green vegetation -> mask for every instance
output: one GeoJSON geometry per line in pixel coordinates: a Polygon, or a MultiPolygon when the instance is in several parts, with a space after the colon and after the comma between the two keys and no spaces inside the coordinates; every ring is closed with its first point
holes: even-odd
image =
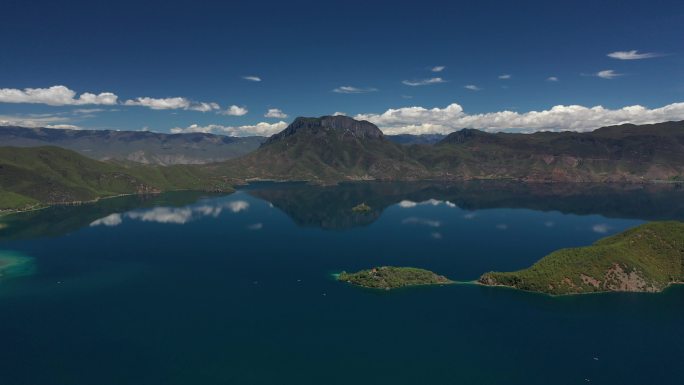
{"type": "Polygon", "coordinates": [[[433,285],[450,284],[454,282],[447,278],[427,270],[409,267],[398,267],[384,266],[361,271],[354,273],[350,273],[344,272],[340,273],[337,280],[368,288],[389,290],[402,287],[424,285],[433,285]]]}
{"type": "Polygon", "coordinates": [[[362,203],[352,208],[352,211],[358,213],[362,213],[369,212],[371,211],[371,207],[365,204],[366,203],[362,203]]]}
{"type": "Polygon", "coordinates": [[[128,194],[146,194],[164,191],[185,189],[202,190],[220,190],[229,188],[221,179],[212,177],[193,166],[148,166],[136,164],[126,166],[94,160],[78,154],[72,151],[56,147],[38,147],[28,148],[0,147],[0,210],[23,210],[58,203],[71,203],[92,201],[100,198],[128,194]]]}
{"type": "Polygon", "coordinates": [[[483,275],[478,282],[487,285],[495,285],[508,286],[524,290],[547,293],[555,295],[615,291],[642,292],[660,292],[671,284],[684,282],[684,222],[653,222],[636,227],[620,234],[602,239],[587,247],[563,249],[553,252],[536,263],[530,268],[515,272],[490,272],[483,275]]]}

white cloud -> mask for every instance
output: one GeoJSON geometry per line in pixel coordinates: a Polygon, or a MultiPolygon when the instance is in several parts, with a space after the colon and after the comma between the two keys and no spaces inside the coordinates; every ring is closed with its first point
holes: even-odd
{"type": "Polygon", "coordinates": [[[684,101],[653,109],[638,105],[628,106],[618,109],[608,109],[601,106],[587,107],[576,105],[557,105],[548,110],[521,113],[512,111],[504,111],[476,114],[467,114],[459,104],[454,103],[444,108],[427,108],[416,106],[388,110],[380,114],[359,114],[354,117],[360,120],[367,120],[379,126],[385,134],[402,134],[406,133],[417,134],[440,133],[444,134],[464,128],[473,128],[489,131],[533,132],[542,130],[549,131],[589,131],[604,126],[627,123],[644,124],[675,120],[684,120],[684,101]]]}
{"type": "Polygon", "coordinates": [[[62,85],[58,85],[47,88],[26,88],[22,90],[7,88],[0,89],[0,103],[19,103],[44,104],[54,106],[77,105],[95,104],[104,105],[113,105],[117,104],[118,95],[108,92],[96,94],[86,92],[77,97],[76,92],[62,85]]]}
{"type": "Polygon", "coordinates": [[[159,98],[143,97],[137,97],[139,98],[126,100],[123,104],[129,106],[140,106],[149,108],[155,110],[170,110],[179,109],[206,112],[220,109],[220,107],[217,103],[211,102],[210,103],[204,102],[193,102],[186,98],[182,97],[159,98]]]}
{"type": "Polygon", "coordinates": [[[241,137],[246,136],[269,136],[281,131],[286,128],[288,124],[284,121],[280,121],[276,123],[261,122],[254,125],[234,126],[227,126],[212,124],[204,126],[193,124],[185,128],[176,127],[169,130],[173,133],[195,133],[199,132],[204,133],[219,133],[231,136],[241,137]]]}
{"type": "Polygon", "coordinates": [[[260,77],[256,76],[243,76],[243,79],[250,81],[256,82],[260,82],[263,80],[260,77]]]}
{"type": "Polygon", "coordinates": [[[122,223],[122,215],[118,213],[114,213],[102,218],[96,220],[90,223],[90,226],[97,226],[101,225],[110,227],[117,226],[122,223]]]}
{"type": "Polygon", "coordinates": [[[248,111],[245,107],[241,107],[236,105],[232,105],[225,110],[220,112],[220,114],[224,115],[235,116],[241,116],[245,115],[249,112],[248,111]]]}
{"type": "Polygon", "coordinates": [[[654,53],[640,53],[636,50],[631,50],[629,51],[619,51],[608,53],[607,56],[615,59],[622,60],[636,60],[653,58],[663,56],[662,54],[654,53]]]}
{"type": "Polygon", "coordinates": [[[70,120],[69,118],[61,116],[47,114],[38,116],[32,115],[0,115],[0,126],[11,126],[32,127],[30,128],[53,126],[60,124],[64,124],[70,120]]]}
{"type": "Polygon", "coordinates": [[[288,117],[289,116],[282,111],[282,110],[275,108],[271,109],[267,109],[269,110],[264,114],[264,117],[271,118],[276,118],[283,119],[288,117]]]}
{"type": "Polygon", "coordinates": [[[131,106],[141,106],[156,110],[175,109],[186,109],[190,107],[190,101],[187,99],[182,97],[162,98],[139,97],[134,100],[130,99],[125,101],[124,105],[131,106]]]}
{"type": "Polygon", "coordinates": [[[444,83],[447,81],[439,77],[433,77],[433,78],[414,80],[404,80],[401,82],[405,85],[410,86],[419,86],[430,85],[435,84],[444,83]]]}
{"type": "Polygon", "coordinates": [[[433,72],[441,72],[447,67],[445,66],[435,66],[430,70],[433,72]]]}
{"type": "Polygon", "coordinates": [[[464,88],[465,88],[472,91],[480,91],[481,89],[481,88],[475,85],[465,85],[464,88]]]}
{"type": "Polygon", "coordinates": [[[167,98],[159,98],[141,97],[139,98],[126,100],[123,105],[130,106],[137,106],[146,107],[155,110],[187,110],[205,112],[222,109],[217,103],[193,102],[185,98],[178,96],[179,97],[167,98]]]}
{"type": "Polygon", "coordinates": [[[333,116],[346,116],[347,114],[345,112],[341,112],[337,111],[333,113],[333,116]]]}
{"type": "Polygon", "coordinates": [[[75,130],[81,130],[82,128],[78,126],[69,124],[50,124],[52,125],[47,125],[44,127],[49,128],[56,129],[75,130]]]}
{"type": "Polygon", "coordinates": [[[379,91],[375,88],[370,87],[364,88],[357,87],[351,86],[341,86],[331,90],[336,93],[352,94],[365,93],[374,92],[379,91]]]}
{"type": "Polygon", "coordinates": [[[512,76],[509,74],[503,74],[498,76],[499,79],[506,80],[511,79],[512,76]]]}
{"type": "Polygon", "coordinates": [[[546,80],[550,82],[558,82],[559,80],[559,78],[555,76],[551,76],[546,79],[546,80]]]}
{"type": "Polygon", "coordinates": [[[422,218],[414,217],[409,217],[404,219],[401,223],[404,224],[414,224],[427,226],[436,228],[441,226],[441,222],[436,220],[422,218]]]}
{"type": "Polygon", "coordinates": [[[623,75],[624,74],[617,73],[613,70],[603,70],[596,73],[595,76],[605,79],[612,79],[623,75]]]}
{"type": "Polygon", "coordinates": [[[194,111],[207,112],[220,109],[220,106],[216,103],[212,102],[210,103],[201,102],[190,105],[189,109],[194,111]]]}

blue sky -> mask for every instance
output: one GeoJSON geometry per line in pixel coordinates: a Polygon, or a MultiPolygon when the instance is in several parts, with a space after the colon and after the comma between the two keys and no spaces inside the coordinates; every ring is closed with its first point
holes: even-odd
{"type": "Polygon", "coordinates": [[[446,132],[467,126],[491,130],[592,129],[601,125],[631,121],[638,123],[684,118],[684,58],[684,1],[580,1],[560,3],[551,1],[405,2],[335,1],[225,2],[137,1],[71,1],[67,2],[5,0],[1,6],[0,41],[0,123],[160,131],[209,131],[234,135],[270,134],[297,116],[315,116],[339,112],[372,120],[387,132],[446,132]],[[623,110],[637,104],[644,108],[623,110]]]}

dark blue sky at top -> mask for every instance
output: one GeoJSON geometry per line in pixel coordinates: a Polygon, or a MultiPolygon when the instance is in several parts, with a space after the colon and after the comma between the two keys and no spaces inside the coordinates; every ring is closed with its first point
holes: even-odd
{"type": "MultiPolygon", "coordinates": [[[[0,88],[45,88],[61,84],[77,92],[114,92],[121,101],[137,97],[165,98],[179,96],[198,101],[243,106],[250,112],[241,117],[180,110],[152,110],[142,107],[119,107],[75,123],[85,127],[135,129],[146,126],[159,131],[195,124],[240,125],[279,120],[262,117],[268,108],[278,108],[289,115],[286,122],[299,115],[315,116],[341,111],[352,115],[408,106],[441,107],[457,102],[470,114],[510,109],[521,112],[546,109],[558,104],[602,105],[613,109],[638,103],[652,108],[684,100],[684,1],[483,1],[457,2],[435,1],[278,1],[221,2],[185,1],[56,1],[4,0],[0,4],[0,88]],[[605,56],[611,51],[659,52],[665,56],[646,60],[616,60],[605,56]],[[437,77],[447,82],[411,88],[401,81],[437,77]],[[331,92],[341,86],[378,89],[374,93],[346,94],[331,92]],[[625,75],[612,80],[588,75],[609,69],[625,75]],[[442,64],[446,70],[434,74],[429,68],[442,64]],[[261,82],[243,80],[246,75],[260,76],[261,82]],[[467,84],[478,85],[480,92],[463,88],[467,84]],[[498,79],[501,74],[511,74],[510,80],[498,79]],[[546,81],[549,76],[560,78],[558,82],[546,81]]],[[[0,103],[0,116],[57,113],[83,107],[0,103]]]]}

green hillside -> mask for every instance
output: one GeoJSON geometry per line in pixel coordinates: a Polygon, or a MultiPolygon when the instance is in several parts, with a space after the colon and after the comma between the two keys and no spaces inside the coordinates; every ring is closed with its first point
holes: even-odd
{"type": "Polygon", "coordinates": [[[645,292],[659,292],[674,283],[684,283],[684,222],[654,222],[642,225],[613,236],[602,239],[587,247],[561,249],[548,255],[529,268],[515,272],[490,272],[483,275],[479,280],[483,285],[508,286],[524,290],[554,294],[571,294],[614,291],[645,292]]]}
{"type": "Polygon", "coordinates": [[[26,148],[0,147],[0,210],[15,209],[25,209],[49,204],[88,201],[104,197],[137,193],[141,194],[180,189],[195,189],[200,190],[225,188],[221,182],[190,166],[172,166],[168,167],[133,165],[129,167],[90,159],[71,151],[56,147],[40,147],[26,148]]]}

